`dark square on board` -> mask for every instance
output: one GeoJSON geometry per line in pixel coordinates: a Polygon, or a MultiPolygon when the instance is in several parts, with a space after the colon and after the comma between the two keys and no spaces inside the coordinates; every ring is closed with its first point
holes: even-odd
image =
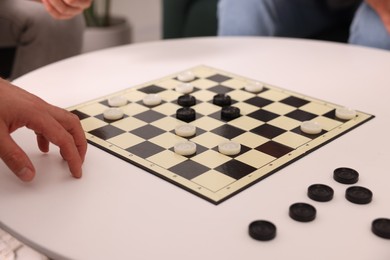
{"type": "Polygon", "coordinates": [[[149,94],[154,94],[164,91],[165,89],[161,87],[154,85],[148,85],[150,86],[146,86],[139,89],[138,90],[144,93],[149,94]]]}
{"type": "Polygon", "coordinates": [[[231,125],[225,124],[221,126],[212,130],[211,131],[211,132],[220,136],[222,136],[228,139],[232,139],[244,133],[246,131],[231,125]]]}
{"type": "Polygon", "coordinates": [[[147,110],[147,111],[137,114],[132,117],[134,117],[143,121],[149,123],[156,121],[165,117],[166,117],[165,115],[156,111],[152,110],[147,110]]]}
{"type": "Polygon", "coordinates": [[[265,110],[259,109],[247,115],[249,117],[259,120],[263,122],[267,122],[274,119],[278,117],[280,115],[265,110]]]}
{"type": "Polygon", "coordinates": [[[282,157],[295,149],[292,148],[276,142],[274,141],[269,141],[255,148],[257,150],[264,153],[272,156],[276,158],[282,157]]]}
{"type": "Polygon", "coordinates": [[[209,168],[203,165],[189,159],[174,166],[168,169],[169,170],[174,173],[189,180],[190,180],[208,171],[210,169],[209,168]]]}
{"type": "Polygon", "coordinates": [[[220,83],[230,79],[232,78],[219,74],[215,74],[215,75],[208,77],[207,78],[207,79],[220,83]]]}
{"type": "Polygon", "coordinates": [[[268,124],[264,124],[249,131],[251,132],[264,137],[271,139],[276,137],[277,136],[286,132],[286,130],[268,124]]]}
{"type": "Polygon", "coordinates": [[[165,131],[157,127],[148,124],[148,125],[143,126],[138,128],[131,131],[129,132],[140,137],[146,140],[149,139],[153,138],[164,133],[165,133],[165,131]]]}
{"type": "Polygon", "coordinates": [[[221,165],[215,168],[215,170],[237,180],[241,179],[241,178],[246,176],[256,170],[256,168],[234,159],[232,159],[221,165]]]}
{"type": "Polygon", "coordinates": [[[305,100],[297,97],[291,96],[279,101],[279,102],[292,106],[297,107],[297,108],[302,106],[310,102],[310,101],[305,100]]]}
{"type": "Polygon", "coordinates": [[[244,101],[244,102],[255,106],[261,108],[274,102],[270,100],[257,96],[255,97],[254,97],[244,101]]]}
{"type": "Polygon", "coordinates": [[[291,118],[302,122],[305,121],[309,121],[317,117],[317,115],[298,109],[297,109],[285,115],[286,117],[290,117],[291,118]]]}
{"type": "Polygon", "coordinates": [[[161,152],[165,150],[166,149],[148,141],[144,141],[144,142],[138,144],[134,146],[131,146],[125,150],[144,159],[154,155],[161,152]]]}
{"type": "Polygon", "coordinates": [[[89,131],[90,134],[99,138],[105,140],[112,138],[125,132],[125,131],[118,128],[114,126],[110,125],[105,125],[105,126],[89,131]]]}
{"type": "Polygon", "coordinates": [[[79,120],[82,120],[87,118],[90,117],[90,116],[84,113],[79,111],[80,110],[74,110],[70,112],[74,114],[77,116],[78,116],[79,120]]]}

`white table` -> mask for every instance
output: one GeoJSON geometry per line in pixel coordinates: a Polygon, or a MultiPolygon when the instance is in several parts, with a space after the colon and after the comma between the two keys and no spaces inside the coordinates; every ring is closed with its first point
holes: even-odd
{"type": "Polygon", "coordinates": [[[372,220],[379,217],[390,217],[390,176],[389,172],[390,144],[389,132],[390,120],[389,98],[390,78],[390,52],[340,44],[303,40],[268,38],[200,38],[187,40],[173,40],[130,45],[86,54],[45,67],[18,79],[15,83],[51,102],[63,107],[68,107],[202,64],[251,78],[373,114],[377,117],[217,206],[94,147],[90,145],[84,168],[84,175],[81,180],[71,179],[66,165],[54,147],[48,154],[42,155],[36,146],[34,134],[25,129],[17,131],[13,136],[32,158],[38,172],[35,181],[27,184],[19,182],[4,165],[0,162],[0,226],[39,250],[54,258],[86,259],[225,259],[328,259],[381,260],[390,259],[390,241],[376,236],[370,230],[372,220]],[[354,168],[360,173],[359,185],[367,187],[374,192],[373,201],[367,205],[352,204],[343,197],[347,186],[336,182],[332,178],[334,168],[342,166],[354,168]],[[268,242],[255,241],[248,236],[248,224],[255,219],[271,220],[278,228],[276,239],[268,242]],[[300,201],[309,203],[317,207],[317,218],[312,223],[302,223],[293,220],[287,215],[290,204],[300,201]],[[333,187],[335,194],[333,201],[325,203],[311,201],[306,194],[307,187],[314,183],[323,183],[333,187]]]}

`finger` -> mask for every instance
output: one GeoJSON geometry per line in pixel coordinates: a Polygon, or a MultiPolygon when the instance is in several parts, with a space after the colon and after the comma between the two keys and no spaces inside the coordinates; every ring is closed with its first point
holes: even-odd
{"type": "Polygon", "coordinates": [[[2,140],[2,143],[0,147],[0,157],[11,171],[21,180],[26,182],[30,181],[34,178],[35,174],[35,170],[33,165],[31,161],[26,154],[14,141],[8,133],[4,126],[4,129],[0,129],[1,137],[0,135],[0,140],[2,140]]]}
{"type": "Polygon", "coordinates": [[[79,8],[83,9],[88,8],[91,4],[91,0],[63,0],[66,4],[70,6],[79,8]]]}
{"type": "Polygon", "coordinates": [[[82,159],[82,161],[84,161],[87,149],[87,141],[82,127],[79,118],[74,114],[64,109],[63,109],[56,107],[52,107],[49,111],[49,112],[64,128],[67,131],[71,134],[80,156],[82,159]]]}
{"type": "Polygon", "coordinates": [[[63,126],[52,117],[49,115],[43,116],[38,120],[32,121],[26,126],[38,133],[49,142],[50,142],[58,146],[63,159],[67,161],[69,169],[73,177],[80,178],[82,175],[82,158],[79,153],[72,136],[69,132],[65,130],[63,126]]]}
{"type": "Polygon", "coordinates": [[[57,19],[69,19],[82,12],[81,8],[74,7],[66,5],[62,0],[42,0],[42,2],[47,10],[50,14],[52,16],[57,19]]]}
{"type": "Polygon", "coordinates": [[[49,150],[49,142],[45,137],[40,134],[36,133],[37,139],[37,143],[39,148],[42,152],[47,153],[49,150]]]}

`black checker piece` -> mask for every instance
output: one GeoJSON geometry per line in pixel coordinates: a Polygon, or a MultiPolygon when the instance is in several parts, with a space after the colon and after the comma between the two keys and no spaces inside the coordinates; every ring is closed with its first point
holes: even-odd
{"type": "Polygon", "coordinates": [[[293,219],[300,222],[309,222],[315,219],[316,215],[316,211],[315,207],[311,205],[306,203],[302,203],[298,202],[291,205],[289,209],[289,216],[293,219]]]}
{"type": "Polygon", "coordinates": [[[139,89],[138,90],[144,93],[149,94],[154,94],[167,90],[163,88],[155,85],[148,85],[150,86],[143,87],[139,89]]]}
{"type": "Polygon", "coordinates": [[[149,123],[156,121],[165,117],[167,116],[163,114],[153,110],[148,110],[139,114],[132,116],[143,121],[149,123]]]}
{"type": "Polygon", "coordinates": [[[358,182],[359,178],[359,173],[355,170],[351,168],[345,167],[339,167],[341,168],[336,168],[334,171],[333,178],[338,182],[344,184],[354,184],[358,182]]]}
{"type": "Polygon", "coordinates": [[[267,122],[276,118],[280,116],[279,115],[265,110],[260,109],[247,115],[248,117],[252,117],[252,118],[265,122],[267,122]]]}
{"type": "Polygon", "coordinates": [[[269,141],[255,148],[257,150],[264,153],[272,156],[276,158],[282,157],[295,149],[292,148],[279,143],[273,141],[269,141]]]}
{"type": "Polygon", "coordinates": [[[305,121],[309,121],[317,117],[317,115],[313,114],[312,113],[297,109],[285,115],[286,116],[291,118],[302,122],[305,121]]]}
{"type": "Polygon", "coordinates": [[[276,137],[286,132],[286,130],[268,124],[264,124],[249,131],[251,132],[264,137],[271,139],[276,137]]]}
{"type": "Polygon", "coordinates": [[[297,97],[291,96],[279,101],[279,102],[292,106],[297,107],[297,108],[307,104],[310,102],[308,101],[297,97]]]}
{"type": "Polygon", "coordinates": [[[223,125],[211,131],[213,133],[224,137],[228,139],[232,139],[246,132],[246,131],[243,130],[234,126],[233,126],[226,124],[227,125],[223,125]]]}
{"type": "Polygon", "coordinates": [[[228,80],[232,78],[229,77],[224,75],[219,74],[215,74],[215,75],[208,77],[207,79],[220,83],[228,80]]]}
{"type": "Polygon", "coordinates": [[[90,117],[90,116],[84,113],[77,110],[74,110],[70,112],[74,114],[77,116],[78,116],[79,120],[82,120],[87,118],[90,117]]]}
{"type": "Polygon", "coordinates": [[[93,130],[88,132],[92,135],[100,138],[101,139],[106,140],[112,138],[125,132],[125,131],[111,125],[107,125],[93,130]]]}
{"type": "Polygon", "coordinates": [[[139,128],[132,130],[131,133],[140,137],[147,140],[153,138],[162,134],[166,132],[165,131],[161,129],[151,125],[146,125],[139,128]]]}
{"type": "Polygon", "coordinates": [[[159,153],[165,150],[165,148],[159,146],[148,141],[145,141],[141,143],[134,146],[132,146],[126,149],[126,151],[127,151],[142,158],[147,158],[154,155],[159,153]]]}
{"type": "Polygon", "coordinates": [[[390,239],[390,219],[388,218],[377,218],[379,219],[375,219],[372,223],[372,229],[371,227],[372,232],[378,236],[386,239],[390,239]]]}
{"type": "Polygon", "coordinates": [[[174,166],[168,169],[169,170],[174,173],[189,180],[190,180],[208,171],[210,169],[209,168],[203,165],[191,160],[187,160],[174,166]]]}
{"type": "Polygon", "coordinates": [[[246,164],[234,159],[231,160],[215,168],[215,170],[220,172],[237,180],[248,175],[257,169],[247,164],[246,164]]]}
{"type": "Polygon", "coordinates": [[[255,106],[261,108],[270,104],[274,102],[274,101],[269,100],[258,96],[251,98],[245,101],[244,102],[255,106]]]}

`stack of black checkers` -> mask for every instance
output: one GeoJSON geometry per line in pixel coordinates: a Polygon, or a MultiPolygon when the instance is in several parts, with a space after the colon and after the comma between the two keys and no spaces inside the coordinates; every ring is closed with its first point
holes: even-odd
{"type": "MultiPolygon", "coordinates": [[[[264,220],[257,220],[249,224],[249,235],[256,240],[265,241],[271,240],[276,237],[276,226],[271,222],[264,220]]],[[[315,207],[310,204],[302,202],[293,203],[289,208],[289,216],[294,220],[301,222],[312,222],[316,217],[317,212],[315,207]]],[[[345,198],[350,202],[361,205],[371,203],[374,194],[367,188],[360,186],[349,186],[345,192],[345,198]]],[[[319,202],[327,202],[332,200],[334,195],[334,191],[330,186],[323,184],[313,184],[308,187],[307,196],[312,200],[319,202]]],[[[342,167],[334,170],[333,177],[334,180],[340,183],[349,185],[357,183],[359,179],[359,173],[355,170],[350,168],[342,167]]],[[[379,218],[372,221],[371,228],[372,232],[376,235],[383,238],[390,239],[390,218],[379,218]]]]}
{"type": "Polygon", "coordinates": [[[221,112],[221,118],[227,120],[231,120],[239,117],[240,115],[240,109],[237,107],[231,105],[232,103],[231,97],[229,95],[223,94],[218,94],[213,97],[213,104],[218,106],[222,107],[221,112]]]}
{"type": "Polygon", "coordinates": [[[178,97],[177,103],[183,108],[179,108],[176,112],[176,118],[183,121],[188,123],[189,122],[194,121],[196,118],[196,111],[190,106],[194,106],[196,103],[196,99],[193,95],[186,94],[178,97]]]}

